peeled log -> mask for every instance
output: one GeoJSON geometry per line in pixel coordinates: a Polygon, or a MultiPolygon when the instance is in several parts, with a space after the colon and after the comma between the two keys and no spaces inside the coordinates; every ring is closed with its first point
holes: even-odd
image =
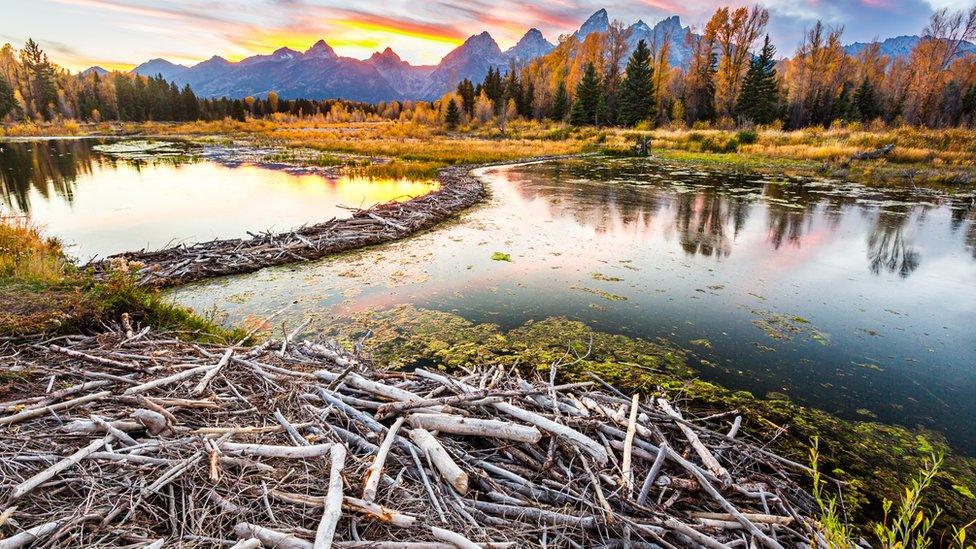
{"type": "Polygon", "coordinates": [[[439,414],[416,413],[409,416],[408,421],[413,427],[458,435],[481,436],[535,444],[541,440],[542,434],[537,428],[499,420],[470,418],[455,415],[439,414]]]}
{"type": "Polygon", "coordinates": [[[452,459],[448,453],[430,432],[422,428],[417,428],[409,432],[411,440],[427,454],[443,478],[455,488],[462,496],[468,492],[468,476],[452,459]]]}

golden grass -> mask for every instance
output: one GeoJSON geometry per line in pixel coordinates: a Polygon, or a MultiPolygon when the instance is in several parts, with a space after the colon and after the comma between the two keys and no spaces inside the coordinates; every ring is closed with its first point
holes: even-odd
{"type": "Polygon", "coordinates": [[[0,277],[31,283],[55,284],[64,280],[67,263],[63,256],[61,245],[56,239],[42,237],[38,228],[21,216],[0,216],[0,277]]]}

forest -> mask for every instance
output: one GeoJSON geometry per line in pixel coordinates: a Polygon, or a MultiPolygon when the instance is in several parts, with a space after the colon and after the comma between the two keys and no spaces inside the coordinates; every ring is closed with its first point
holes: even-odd
{"type": "Polygon", "coordinates": [[[496,124],[502,128],[514,119],[565,121],[577,126],[733,128],[759,125],[793,129],[815,126],[829,127],[836,122],[874,124],[883,126],[972,127],[976,124],[976,55],[964,52],[963,44],[976,38],[976,11],[936,11],[921,33],[922,38],[907,56],[891,58],[882,54],[879,43],[868,44],[856,55],[847,55],[842,44],[843,29],[818,22],[808,31],[793,57],[779,58],[765,31],[770,17],[767,10],[758,6],[751,8],[718,8],[702,29],[681,37],[663,36],[658,44],[641,41],[628,58],[628,31],[617,21],[605,32],[591,33],[581,41],[574,35],[563,36],[555,50],[522,66],[493,67],[482,82],[461,81],[456,89],[434,102],[397,101],[372,105],[342,100],[285,99],[272,92],[263,97],[205,99],[197,97],[187,85],[181,89],[161,78],[118,72],[101,75],[93,70],[74,75],[56,65],[32,39],[19,52],[7,43],[0,51],[0,119],[15,122],[78,121],[181,121],[316,116],[332,122],[357,122],[381,119],[407,121],[450,128],[496,124]],[[677,39],[685,39],[693,55],[686,69],[669,65],[670,49],[677,39]]]}

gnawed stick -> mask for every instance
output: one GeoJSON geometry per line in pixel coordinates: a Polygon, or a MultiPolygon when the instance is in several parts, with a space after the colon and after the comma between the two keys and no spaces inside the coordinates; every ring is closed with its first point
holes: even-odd
{"type": "Polygon", "coordinates": [[[89,395],[87,395],[66,401],[42,407],[23,411],[13,415],[0,418],[0,426],[13,424],[24,420],[42,416],[55,411],[59,411],[102,399],[112,394],[111,391],[105,390],[89,395]]]}
{"type": "Polygon", "coordinates": [[[16,486],[11,492],[8,497],[8,502],[16,501],[34,489],[63,471],[78,464],[82,460],[101,448],[114,437],[110,434],[103,438],[97,439],[89,444],[44,470],[38,473],[16,486]]]}
{"type": "Polygon", "coordinates": [[[493,419],[468,418],[461,416],[444,414],[414,413],[407,418],[412,427],[458,435],[463,435],[489,437],[533,444],[538,443],[542,436],[541,432],[537,428],[493,419]]]}
{"type": "Polygon", "coordinates": [[[654,481],[659,473],[667,455],[668,449],[666,441],[660,447],[657,455],[644,481],[639,495],[637,501],[637,505],[644,506],[654,481]]]}
{"type": "Polygon", "coordinates": [[[18,549],[34,543],[54,533],[59,527],[61,523],[52,521],[35,526],[11,536],[0,540],[0,549],[18,549]]]}
{"type": "Polygon", "coordinates": [[[223,452],[234,455],[272,457],[290,459],[303,459],[326,456],[336,444],[330,443],[305,446],[285,446],[223,442],[219,447],[223,452]]]}
{"type": "MultiPolygon", "coordinates": [[[[701,441],[697,434],[691,429],[682,423],[677,421],[678,426],[700,458],[708,470],[718,478],[727,486],[732,484],[732,480],[727,470],[721,465],[710,451],[701,441]]],[[[662,398],[658,398],[657,401],[659,406],[667,415],[677,419],[683,419],[682,415],[672,407],[668,401],[662,398]]]]}
{"type": "Polygon", "coordinates": [[[624,489],[624,493],[627,498],[631,498],[633,486],[633,480],[631,470],[631,464],[634,438],[636,434],[636,428],[637,416],[639,409],[639,394],[633,394],[625,439],[621,469],[621,476],[624,489]]]}
{"type": "Polygon", "coordinates": [[[210,369],[205,374],[191,392],[191,395],[196,396],[203,394],[211,381],[230,360],[234,352],[234,348],[228,348],[223,355],[217,364],[210,369]]]}
{"type": "Polygon", "coordinates": [[[409,431],[410,439],[430,457],[431,461],[444,479],[462,495],[466,494],[468,490],[468,476],[453,460],[444,448],[431,433],[424,429],[418,428],[409,431]]]}
{"type": "Polygon", "coordinates": [[[280,549],[313,549],[313,544],[300,538],[287,534],[256,525],[249,523],[243,522],[238,524],[234,528],[234,533],[240,538],[248,539],[253,538],[259,539],[264,546],[280,549]]]}
{"type": "Polygon", "coordinates": [[[330,474],[327,494],[324,503],[323,515],[316,532],[314,549],[331,549],[336,528],[342,513],[343,495],[343,486],[342,473],[345,465],[346,447],[342,444],[335,444],[331,446],[330,459],[330,474]]]}
{"type": "Polygon", "coordinates": [[[379,448],[375,458],[366,473],[363,484],[362,499],[367,502],[372,502],[375,498],[378,485],[382,476],[383,468],[390,450],[396,439],[398,431],[404,422],[403,417],[397,419],[389,429],[382,443],[379,448]]]}
{"type": "Polygon", "coordinates": [[[462,535],[452,531],[437,527],[431,527],[431,534],[438,539],[452,544],[459,549],[481,549],[481,546],[473,542],[462,535]]]}

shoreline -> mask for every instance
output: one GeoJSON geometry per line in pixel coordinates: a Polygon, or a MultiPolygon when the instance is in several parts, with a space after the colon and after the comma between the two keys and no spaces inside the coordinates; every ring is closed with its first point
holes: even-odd
{"type": "Polygon", "coordinates": [[[331,254],[350,251],[401,239],[433,227],[479,202],[486,194],[485,185],[471,172],[483,168],[558,160],[579,155],[558,155],[476,165],[452,166],[440,169],[437,176],[441,189],[405,202],[390,202],[354,212],[353,216],[302,227],[289,232],[255,236],[250,239],[226,239],[173,247],[161,250],[125,252],[88,265],[96,279],[105,280],[116,270],[120,261],[139,266],[133,271],[140,285],[163,288],[221,276],[249,273],[268,267],[320,259],[331,254]]]}

